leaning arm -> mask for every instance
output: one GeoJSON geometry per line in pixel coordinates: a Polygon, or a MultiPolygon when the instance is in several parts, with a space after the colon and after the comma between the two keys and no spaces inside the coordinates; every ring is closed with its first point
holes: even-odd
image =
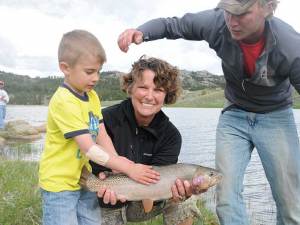
{"type": "Polygon", "coordinates": [[[188,40],[205,40],[209,42],[209,43],[213,40],[210,40],[219,30],[224,24],[224,20],[223,13],[220,9],[219,11],[213,10],[208,10],[197,13],[186,13],[183,17],[179,17],[159,18],[151,20],[136,28],[143,33],[143,37],[144,41],[149,41],[166,38],[169,39],[178,39],[180,38],[188,40]]]}

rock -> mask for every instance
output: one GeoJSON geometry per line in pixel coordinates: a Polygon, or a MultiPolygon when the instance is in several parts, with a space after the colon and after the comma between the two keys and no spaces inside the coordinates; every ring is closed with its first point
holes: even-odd
{"type": "Polygon", "coordinates": [[[37,131],[41,133],[45,133],[46,131],[46,124],[44,124],[37,126],[33,126],[37,131]]]}
{"type": "Polygon", "coordinates": [[[5,131],[7,131],[14,134],[19,135],[34,135],[39,134],[38,130],[36,129],[27,122],[23,120],[14,120],[16,121],[11,121],[7,123],[5,127],[5,131]]]}
{"type": "Polygon", "coordinates": [[[31,125],[27,122],[23,120],[17,120],[13,121],[9,121],[5,126],[5,129],[1,131],[0,132],[0,136],[6,139],[15,139],[30,140],[34,140],[38,139],[42,137],[39,133],[38,129],[31,125]]]}
{"type": "Polygon", "coordinates": [[[37,134],[35,135],[25,135],[27,136],[21,135],[16,135],[12,138],[13,137],[9,137],[9,139],[13,139],[26,140],[36,140],[41,138],[42,137],[41,134],[37,134]]]}

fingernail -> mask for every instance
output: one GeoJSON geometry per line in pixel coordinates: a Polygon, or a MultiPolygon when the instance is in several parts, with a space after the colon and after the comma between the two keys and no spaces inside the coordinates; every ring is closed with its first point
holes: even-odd
{"type": "Polygon", "coordinates": [[[185,187],[186,186],[189,187],[190,185],[190,181],[189,183],[186,179],[184,182],[185,187]]]}

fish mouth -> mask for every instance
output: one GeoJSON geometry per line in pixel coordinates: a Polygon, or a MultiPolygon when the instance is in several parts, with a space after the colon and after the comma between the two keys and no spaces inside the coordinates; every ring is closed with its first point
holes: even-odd
{"type": "Polygon", "coordinates": [[[211,186],[213,186],[221,181],[223,177],[221,173],[215,170],[214,171],[210,171],[209,175],[210,179],[211,186]]]}
{"type": "Polygon", "coordinates": [[[211,178],[211,184],[209,185],[213,186],[220,182],[221,181],[223,177],[222,174],[216,174],[212,177],[211,178]]]}
{"type": "Polygon", "coordinates": [[[195,188],[196,189],[207,189],[215,185],[220,182],[223,176],[218,172],[214,171],[210,171],[209,173],[201,175],[195,176],[192,180],[192,184],[195,188]]]}

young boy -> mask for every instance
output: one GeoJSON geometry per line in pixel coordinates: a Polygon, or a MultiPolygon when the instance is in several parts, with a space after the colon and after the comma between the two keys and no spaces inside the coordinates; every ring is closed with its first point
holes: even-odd
{"type": "Polygon", "coordinates": [[[103,64],[106,60],[105,51],[96,37],[87,31],[79,30],[75,30],[63,35],[58,51],[59,68],[65,76],[64,83],[60,86],[52,97],[49,104],[47,124],[47,131],[44,151],[40,162],[39,179],[43,202],[43,225],[75,225],[80,224],[88,225],[101,224],[100,211],[95,193],[88,192],[81,189],[78,183],[81,173],[81,171],[84,166],[91,170],[89,160],[112,169],[126,174],[133,179],[144,184],[155,183],[159,178],[159,174],[153,170],[150,166],[139,164],[135,164],[126,158],[118,156],[115,150],[102,122],[101,105],[98,97],[96,93],[93,89],[99,79],[99,72],[103,64]]]}

